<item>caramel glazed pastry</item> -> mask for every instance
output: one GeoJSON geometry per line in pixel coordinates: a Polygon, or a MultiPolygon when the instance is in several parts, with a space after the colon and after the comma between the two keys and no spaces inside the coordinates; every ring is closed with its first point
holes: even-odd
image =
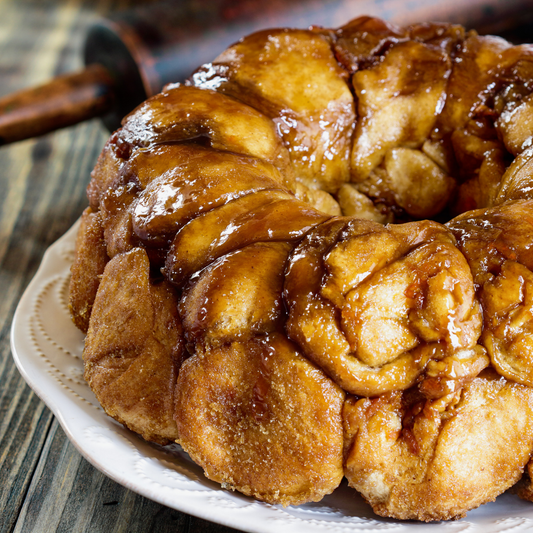
{"type": "Polygon", "coordinates": [[[514,46],[499,37],[480,36],[457,25],[421,23],[400,29],[376,18],[361,17],[338,29],[276,29],[250,34],[194,73],[187,83],[171,85],[133,111],[106,143],[88,186],[89,206],[82,217],[70,288],[70,305],[74,323],[87,334],[84,353],[85,376],[105,412],[147,440],[162,444],[177,441],[209,478],[228,488],[273,504],[294,505],[318,500],[335,490],[344,476],[380,516],[428,521],[458,518],[510,488],[532,501],[533,396],[533,46],[514,46]]]}

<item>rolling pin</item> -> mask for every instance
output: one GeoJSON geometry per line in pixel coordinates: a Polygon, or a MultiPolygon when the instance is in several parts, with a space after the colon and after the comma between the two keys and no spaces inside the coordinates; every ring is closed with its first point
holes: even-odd
{"type": "Polygon", "coordinates": [[[482,33],[497,33],[522,23],[533,6],[533,0],[271,0],[265,3],[255,0],[183,0],[157,3],[121,13],[95,23],[89,30],[84,45],[84,61],[86,68],[79,72],[58,77],[44,85],[28,89],[0,98],[0,145],[40,135],[96,117],[101,117],[109,130],[118,128],[122,118],[148,97],[159,92],[166,83],[184,81],[197,67],[213,59],[222,51],[241,37],[259,29],[278,27],[304,28],[318,24],[325,27],[337,27],[360,15],[376,16],[401,25],[421,21],[445,21],[459,24],[482,33]]]}

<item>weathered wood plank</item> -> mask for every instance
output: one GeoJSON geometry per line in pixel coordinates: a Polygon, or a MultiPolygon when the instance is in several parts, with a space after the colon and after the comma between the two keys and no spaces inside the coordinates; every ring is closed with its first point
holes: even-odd
{"type": "Polygon", "coordinates": [[[11,379],[0,376],[1,387],[6,387],[15,392],[10,402],[3,401],[0,405],[0,412],[8,411],[5,416],[9,421],[0,437],[0,504],[0,532],[5,533],[12,531],[33,475],[34,468],[41,454],[43,444],[52,420],[52,415],[44,405],[29,389],[24,383],[20,375],[16,372],[10,372],[11,379]]]}
{"type": "MultiPolygon", "coordinates": [[[[177,512],[146,499],[114,483],[84,460],[68,440],[51,413],[27,386],[16,369],[10,354],[10,329],[12,316],[20,296],[34,274],[47,247],[65,232],[78,217],[86,204],[85,189],[98,154],[108,134],[97,120],[60,132],[0,149],[0,375],[0,533],[16,531],[81,531],[101,532],[187,531],[226,532],[233,531],[177,512]]],[[[136,2],[126,0],[101,0],[96,3],[85,0],[0,0],[0,95],[43,82],[60,73],[73,71],[81,66],[80,53],[81,43],[87,26],[97,13],[104,14],[112,9],[126,7],[136,2]]]]}
{"type": "MultiPolygon", "coordinates": [[[[28,221],[42,225],[37,219],[34,198],[29,192],[36,190],[36,179],[42,179],[46,171],[42,158],[37,157],[39,142],[29,141],[0,152],[0,256],[0,387],[0,532],[12,531],[30,483],[53,417],[42,403],[25,384],[15,367],[10,355],[9,336],[12,315],[22,291],[33,274],[48,243],[40,241],[29,235],[28,221]]],[[[0,5],[0,92],[6,93],[24,85],[33,83],[39,76],[46,77],[53,75],[56,59],[51,60],[44,49],[53,24],[49,17],[43,16],[43,12],[31,14],[25,2],[18,3],[3,0],[0,5]],[[21,31],[30,26],[31,32],[21,31]]]]}

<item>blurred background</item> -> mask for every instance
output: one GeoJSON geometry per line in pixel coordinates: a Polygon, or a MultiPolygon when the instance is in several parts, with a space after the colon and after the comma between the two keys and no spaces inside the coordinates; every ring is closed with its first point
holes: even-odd
{"type": "MultiPolygon", "coordinates": [[[[147,531],[228,532],[234,530],[180,513],[150,501],[114,483],[86,462],[69,442],[54,416],[25,384],[12,361],[9,342],[12,317],[20,296],[33,276],[46,249],[74,223],[87,204],[85,192],[93,166],[110,130],[97,117],[57,131],[0,147],[0,533],[16,531],[41,531],[142,532],[147,531]]],[[[256,29],[277,26],[307,27],[312,23],[334,28],[361,14],[378,16],[400,24],[424,20],[457,22],[485,33],[497,33],[516,43],[533,41],[533,0],[269,0],[265,2],[254,0],[178,0],[161,5],[153,1],[113,0],[0,0],[0,97],[84,69],[86,55],[90,61],[98,60],[98,54],[91,56],[99,44],[86,45],[91,27],[95,42],[110,35],[133,43],[130,53],[143,64],[137,80],[127,84],[130,89],[137,83],[141,95],[157,91],[162,82],[180,81],[202,62],[208,61],[241,36],[256,29]],[[98,22],[111,15],[114,22],[98,22]],[[134,15],[129,12],[133,7],[142,11],[134,15]]],[[[113,126],[124,109],[117,111],[116,102],[105,110],[107,124],[113,126]]],[[[114,91],[121,80],[111,79],[114,91]]]]}

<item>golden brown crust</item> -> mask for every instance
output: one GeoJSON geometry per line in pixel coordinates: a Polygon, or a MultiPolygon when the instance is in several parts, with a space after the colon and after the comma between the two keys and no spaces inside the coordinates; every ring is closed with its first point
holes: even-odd
{"type": "Polygon", "coordinates": [[[533,167],[533,146],[524,150],[502,174],[495,192],[493,201],[486,205],[501,205],[507,202],[518,200],[529,200],[533,199],[533,167]]]}
{"type": "Polygon", "coordinates": [[[85,377],[100,403],[107,413],[146,439],[165,444],[175,440],[178,436],[173,416],[174,408],[174,390],[178,371],[183,358],[182,328],[177,311],[177,298],[173,288],[166,282],[155,284],[149,280],[149,263],[145,252],[138,248],[124,254],[118,255],[107,264],[94,304],[84,350],[85,377]]]}
{"type": "Polygon", "coordinates": [[[117,144],[118,138],[117,134],[113,134],[106,143],[91,174],[91,180],[87,189],[87,194],[91,208],[96,211],[98,209],[103,196],[112,184],[120,170],[125,160],[125,155],[120,148],[120,144],[117,144]]]}
{"type": "Polygon", "coordinates": [[[521,498],[528,501],[533,502],[533,485],[532,481],[533,471],[533,462],[530,458],[525,471],[521,479],[517,483],[517,484],[510,489],[510,492],[517,495],[521,498]]]}
{"type": "Polygon", "coordinates": [[[340,216],[342,213],[341,207],[334,197],[329,193],[320,189],[312,189],[297,181],[294,193],[297,198],[310,205],[319,211],[334,216],[340,216]]]}
{"type": "Polygon", "coordinates": [[[532,451],[533,426],[532,409],[533,389],[509,382],[491,371],[473,380],[460,391],[437,400],[425,400],[412,393],[392,393],[373,400],[352,398],[346,402],[344,411],[347,445],[345,473],[349,481],[369,502],[377,514],[403,519],[414,519],[427,521],[456,519],[464,516],[467,511],[495,498],[519,479],[532,451]]]}
{"type": "Polygon", "coordinates": [[[283,335],[274,334],[241,343],[237,342],[200,352],[186,361],[181,369],[177,385],[176,419],[180,436],[179,442],[195,461],[203,467],[207,476],[229,488],[271,503],[293,505],[308,501],[317,501],[334,490],[342,480],[342,452],[343,440],[341,414],[344,393],[325,376],[323,372],[307,361],[283,335]]]}
{"type": "Polygon", "coordinates": [[[100,278],[109,259],[104,238],[104,231],[100,212],[93,212],[89,206],[82,214],[75,248],[76,252],[74,261],[71,267],[71,277],[69,287],[69,308],[73,322],[82,332],[87,333],[92,308],[100,282],[100,278]]]}

